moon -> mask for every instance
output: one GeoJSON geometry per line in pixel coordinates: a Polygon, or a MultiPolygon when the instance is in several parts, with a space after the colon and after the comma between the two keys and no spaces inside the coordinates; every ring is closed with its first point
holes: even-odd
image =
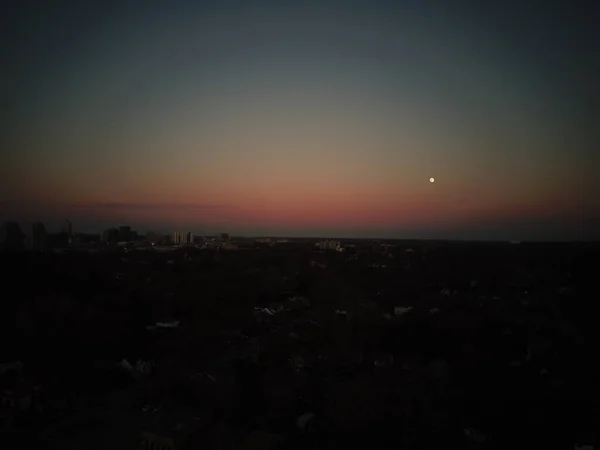
{"type": "Polygon", "coordinates": [[[429,180],[430,183],[434,183],[435,182],[435,178],[434,177],[430,177],[429,180]]]}

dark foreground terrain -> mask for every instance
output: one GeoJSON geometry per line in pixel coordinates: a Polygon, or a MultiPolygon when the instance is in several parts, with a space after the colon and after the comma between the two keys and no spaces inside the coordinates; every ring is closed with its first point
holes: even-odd
{"type": "Polygon", "coordinates": [[[72,449],[176,449],[481,448],[565,448],[597,444],[600,417],[600,366],[598,362],[597,291],[583,281],[598,257],[598,246],[579,244],[500,244],[377,242],[356,241],[342,251],[316,251],[313,244],[297,242],[232,251],[184,249],[161,252],[149,250],[77,251],[3,254],[0,327],[1,448],[72,449]]]}

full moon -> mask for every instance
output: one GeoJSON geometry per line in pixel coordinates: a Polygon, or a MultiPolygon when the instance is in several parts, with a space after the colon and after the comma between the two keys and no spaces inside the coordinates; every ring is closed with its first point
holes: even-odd
{"type": "Polygon", "coordinates": [[[435,182],[435,178],[431,177],[430,176],[429,181],[430,183],[434,183],[435,182]]]}

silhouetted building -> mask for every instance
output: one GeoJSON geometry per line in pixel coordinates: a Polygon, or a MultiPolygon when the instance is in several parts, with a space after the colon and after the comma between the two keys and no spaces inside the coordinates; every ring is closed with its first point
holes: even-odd
{"type": "Polygon", "coordinates": [[[120,226],[118,230],[118,241],[123,242],[127,242],[131,240],[131,230],[130,226],[120,226]]]}
{"type": "Polygon", "coordinates": [[[219,235],[221,241],[227,241],[231,238],[230,237],[229,233],[220,233],[220,237],[219,235]]]}
{"type": "Polygon", "coordinates": [[[44,250],[47,242],[47,235],[45,227],[42,222],[36,222],[32,224],[31,232],[27,237],[27,247],[32,250],[39,251],[44,250]]]}
{"type": "Polygon", "coordinates": [[[163,236],[153,231],[147,231],[145,236],[145,240],[148,242],[155,243],[159,243],[163,241],[163,236]]]}
{"type": "Polygon", "coordinates": [[[115,228],[111,228],[107,230],[105,230],[102,234],[102,240],[103,242],[112,243],[116,243],[119,239],[119,230],[115,228]]]}
{"type": "Polygon", "coordinates": [[[61,232],[69,236],[72,236],[73,232],[73,229],[72,224],[69,220],[65,220],[61,229],[61,232]]]}
{"type": "Polygon", "coordinates": [[[46,248],[50,249],[67,248],[70,242],[70,237],[65,233],[59,232],[61,233],[48,233],[46,237],[46,248]]]}
{"type": "Polygon", "coordinates": [[[101,239],[101,235],[97,234],[90,234],[78,233],[76,236],[76,241],[80,244],[87,244],[96,243],[100,241],[101,239]]]}
{"type": "Polygon", "coordinates": [[[24,249],[23,240],[23,234],[17,222],[9,221],[4,223],[0,229],[0,249],[8,251],[20,251],[24,249]]]}

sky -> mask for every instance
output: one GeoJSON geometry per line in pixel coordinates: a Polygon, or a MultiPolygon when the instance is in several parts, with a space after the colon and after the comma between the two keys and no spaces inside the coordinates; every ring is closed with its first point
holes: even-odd
{"type": "Polygon", "coordinates": [[[591,1],[382,1],[116,1],[73,1],[41,2],[23,0],[11,2],[2,14],[0,48],[4,67],[0,76],[0,220],[17,219],[25,229],[31,221],[42,220],[51,232],[70,218],[76,231],[93,232],[124,223],[140,230],[256,235],[462,239],[597,239],[600,221],[600,188],[593,169],[599,167],[600,119],[600,19],[591,1]]]}

